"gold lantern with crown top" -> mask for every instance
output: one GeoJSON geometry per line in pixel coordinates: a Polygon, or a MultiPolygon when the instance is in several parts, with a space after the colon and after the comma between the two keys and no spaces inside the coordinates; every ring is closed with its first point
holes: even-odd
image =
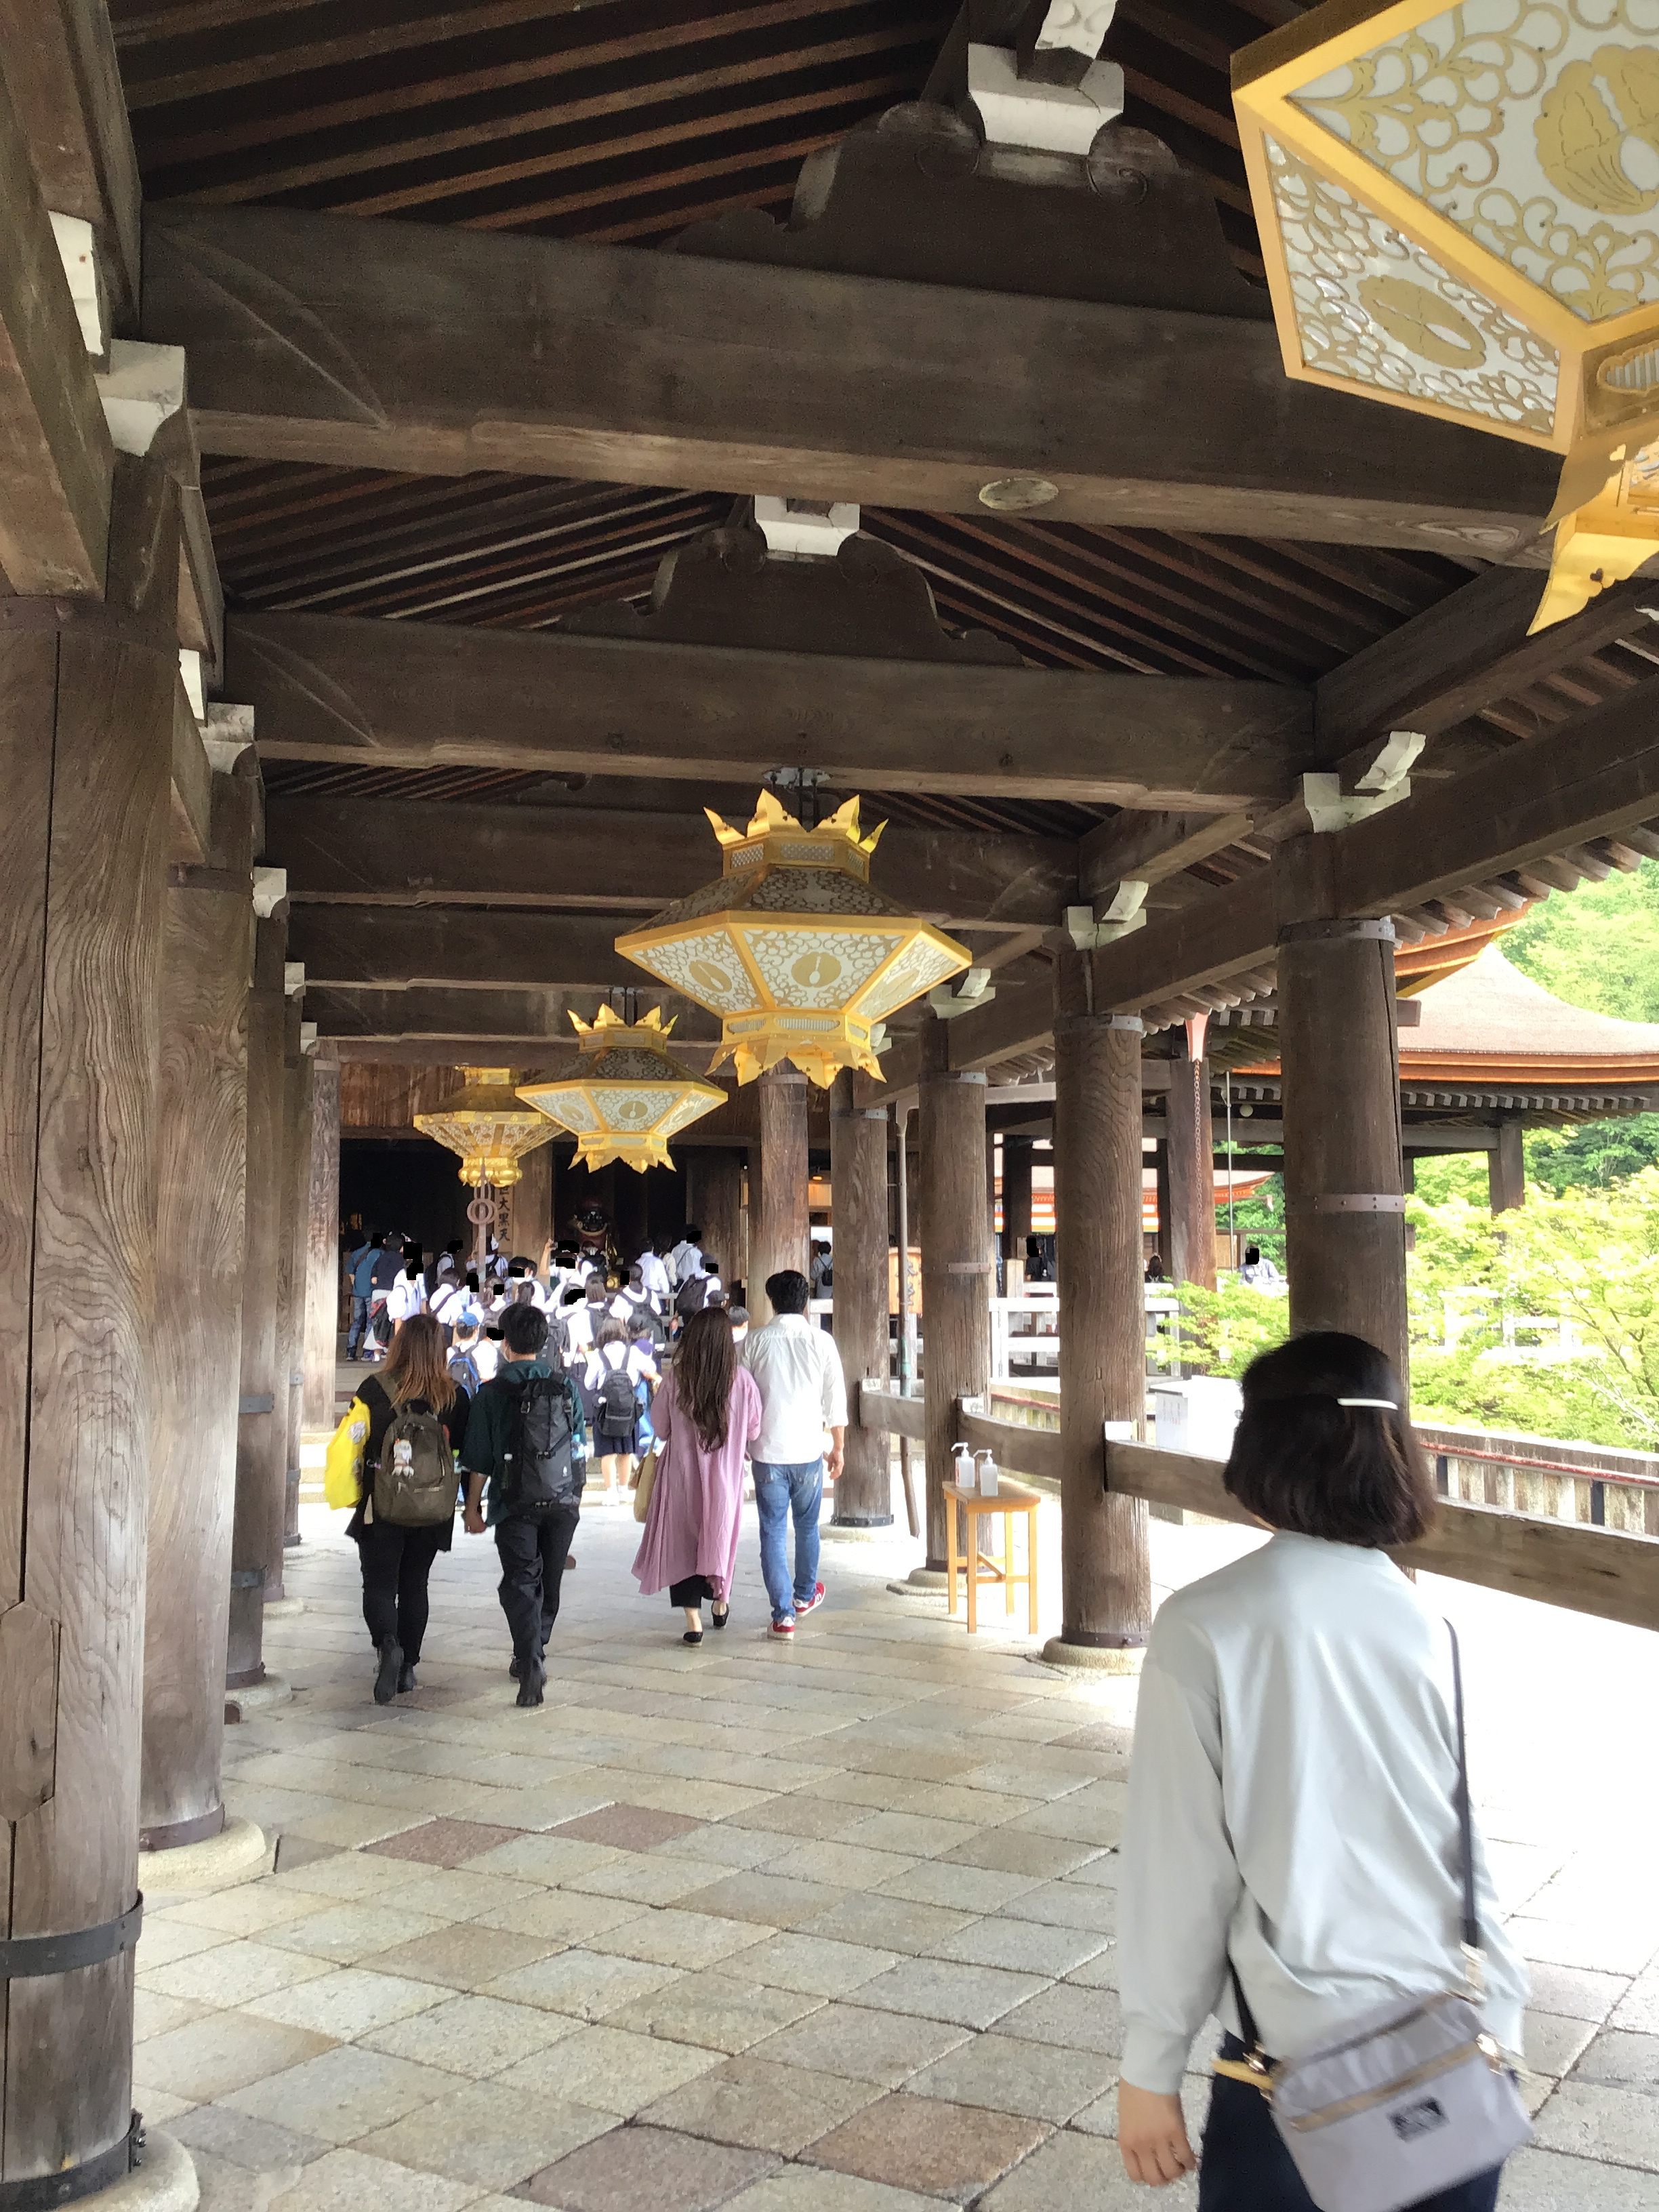
{"type": "Polygon", "coordinates": [[[713,1066],[731,1059],[742,1085],[787,1059],[821,1086],[847,1066],[880,1075],[876,1042],[879,1027],[891,1014],[970,965],[969,951],[939,928],[906,912],[871,886],[870,861],[884,824],[865,835],[855,796],[817,827],[805,826],[770,792],[763,792],[746,831],[735,829],[706,809],[724,854],[722,877],[616,940],[617,950],[671,988],[722,1018],[722,1048],[713,1066]]]}
{"type": "Polygon", "coordinates": [[[520,1087],[517,1096],[577,1139],[577,1159],[592,1172],[615,1160],[642,1173],[652,1165],[672,1167],[668,1139],[725,1102],[726,1092],[676,1061],[665,1048],[675,1024],[656,1006],[638,1021],[626,1020],[609,1006],[603,1006],[592,1025],[570,1012],[580,1043],[576,1066],[547,1081],[520,1087]]]}
{"type": "Polygon", "coordinates": [[[525,1155],[551,1140],[556,1132],[545,1118],[524,1103],[514,1088],[511,1068],[465,1066],[464,1089],[434,1111],[414,1115],[414,1127],[460,1156],[459,1178],[474,1188],[476,1195],[467,1212],[476,1231],[475,1256],[481,1261],[486,1255],[488,1234],[493,1227],[502,1240],[509,1225],[510,1203],[503,1196],[523,1178],[520,1163],[525,1155]]]}
{"type": "Polygon", "coordinates": [[[1562,619],[1659,551],[1659,0],[1395,0],[1393,5],[1329,0],[1234,57],[1234,100],[1285,366],[1291,376],[1486,429],[1565,454],[1552,570],[1533,629],[1562,619]]]}

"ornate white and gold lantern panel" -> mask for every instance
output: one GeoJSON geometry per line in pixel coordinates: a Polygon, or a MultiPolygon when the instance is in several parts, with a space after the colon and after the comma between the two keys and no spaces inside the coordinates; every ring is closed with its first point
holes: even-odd
{"type": "Polygon", "coordinates": [[[870,861],[881,832],[861,833],[856,797],[817,828],[806,829],[769,793],[763,793],[746,832],[732,828],[710,810],[708,817],[723,849],[722,878],[617,940],[617,949],[670,987],[722,1018],[722,1049],[714,1066],[730,1057],[743,1084],[786,1059],[822,1086],[846,1066],[881,1073],[872,1036],[891,1014],[970,965],[969,951],[936,927],[908,914],[871,886],[870,861]]]}
{"type": "Polygon", "coordinates": [[[414,1127],[461,1156],[460,1179],[476,1188],[509,1188],[522,1179],[522,1157],[553,1139],[556,1132],[539,1113],[525,1104],[514,1085],[514,1071],[508,1068],[465,1067],[464,1089],[435,1111],[414,1115],[414,1127]]]}
{"type": "Polygon", "coordinates": [[[1561,618],[1659,550],[1659,0],[1401,0],[1368,9],[1331,0],[1234,57],[1234,103],[1286,368],[1291,376],[1502,434],[1569,455],[1557,506],[1554,563],[1534,629],[1561,618]]]}
{"type": "Polygon", "coordinates": [[[572,1012],[570,1018],[580,1040],[577,1064],[551,1079],[520,1088],[517,1096],[577,1139],[577,1158],[592,1171],[617,1160],[641,1173],[651,1165],[672,1166],[667,1142],[674,1135],[725,1102],[726,1093],[675,1060],[665,1048],[675,1024],[654,1007],[640,1022],[628,1023],[610,1006],[603,1006],[591,1026],[572,1012]]]}

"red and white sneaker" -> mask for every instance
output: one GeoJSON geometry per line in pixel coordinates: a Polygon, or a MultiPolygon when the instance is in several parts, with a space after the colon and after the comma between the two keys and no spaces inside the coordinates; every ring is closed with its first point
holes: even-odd
{"type": "Polygon", "coordinates": [[[804,1602],[798,1602],[796,1608],[797,1619],[817,1609],[825,1600],[825,1586],[821,1580],[816,1583],[814,1591],[810,1599],[804,1602]]]}
{"type": "Polygon", "coordinates": [[[793,1617],[780,1620],[775,1620],[770,1626],[770,1634],[775,1638],[792,1638],[795,1632],[795,1622],[793,1617]]]}

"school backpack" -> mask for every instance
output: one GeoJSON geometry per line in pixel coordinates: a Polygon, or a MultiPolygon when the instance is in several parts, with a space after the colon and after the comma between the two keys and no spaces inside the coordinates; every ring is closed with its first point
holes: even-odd
{"type": "Polygon", "coordinates": [[[688,1317],[704,1310],[708,1297],[708,1279],[702,1275],[688,1277],[677,1292],[674,1310],[681,1317],[688,1317]]]}
{"type": "Polygon", "coordinates": [[[634,1384],[625,1359],[620,1365],[613,1364],[599,1353],[601,1373],[595,1401],[596,1429],[602,1437],[619,1439],[631,1436],[638,1417],[634,1384]]]}
{"type": "Polygon", "coordinates": [[[447,1432],[423,1401],[415,1400],[398,1411],[384,1434],[374,1482],[374,1517],[379,1521],[402,1527],[429,1527],[452,1521],[456,1509],[458,1479],[447,1432]]]}
{"type": "Polygon", "coordinates": [[[574,1401],[572,1386],[563,1376],[532,1376],[518,1393],[513,1423],[511,1449],[506,1455],[507,1512],[518,1517],[544,1519],[560,1510],[580,1506],[586,1478],[586,1462],[574,1457],[572,1409],[574,1401]]]}
{"type": "Polygon", "coordinates": [[[475,1356],[470,1349],[453,1349],[448,1358],[447,1370],[451,1379],[472,1394],[476,1394],[480,1386],[480,1377],[475,1356]]]}

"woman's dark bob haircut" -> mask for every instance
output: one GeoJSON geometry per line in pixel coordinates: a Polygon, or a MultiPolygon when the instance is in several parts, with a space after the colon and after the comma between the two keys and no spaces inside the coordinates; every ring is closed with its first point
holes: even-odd
{"type": "Polygon", "coordinates": [[[1409,1544],[1425,1534],[1434,1520],[1437,1497],[1426,1460],[1409,1422],[1405,1389],[1384,1353],[1358,1337],[1328,1331],[1299,1336],[1254,1360],[1243,1378],[1243,1408],[1224,1479],[1228,1492],[1272,1528],[1362,1547],[1382,1548],[1409,1544]],[[1379,1406],[1343,1405],[1353,1398],[1388,1401],[1379,1406]]]}

